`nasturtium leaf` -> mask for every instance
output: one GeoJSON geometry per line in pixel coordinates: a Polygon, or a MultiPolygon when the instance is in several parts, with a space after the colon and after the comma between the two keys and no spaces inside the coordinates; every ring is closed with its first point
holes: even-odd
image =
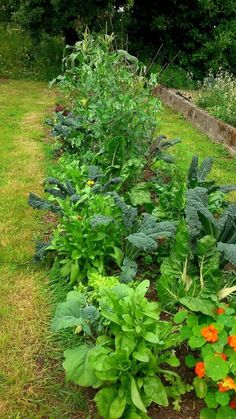
{"type": "Polygon", "coordinates": [[[235,320],[233,316],[230,316],[222,314],[218,317],[217,322],[217,323],[221,323],[228,327],[232,327],[235,321],[235,320]]]}
{"type": "Polygon", "coordinates": [[[191,327],[189,326],[183,326],[180,332],[181,337],[183,340],[186,339],[190,338],[193,334],[193,331],[191,327]]]}
{"type": "Polygon", "coordinates": [[[192,328],[194,336],[201,336],[202,338],[202,333],[201,333],[203,326],[204,325],[200,325],[196,324],[198,325],[192,326],[192,328]]]}
{"type": "Polygon", "coordinates": [[[64,354],[65,356],[65,360],[63,363],[64,370],[65,368],[67,378],[77,384],[83,386],[92,386],[96,384],[98,380],[95,375],[94,370],[89,361],[89,357],[94,350],[94,347],[89,346],[85,345],[81,345],[75,348],[66,350],[64,354]]]}
{"type": "Polygon", "coordinates": [[[188,316],[188,312],[186,310],[183,310],[179,311],[179,312],[175,314],[174,318],[174,322],[178,324],[183,322],[186,318],[188,316]]]}
{"type": "Polygon", "coordinates": [[[144,391],[149,400],[160,405],[164,407],[168,407],[168,399],[166,391],[164,386],[160,378],[156,376],[152,376],[154,377],[145,377],[144,379],[144,383],[143,388],[144,386],[144,391]]]}
{"type": "Polygon", "coordinates": [[[197,325],[198,325],[198,316],[194,314],[192,314],[187,318],[186,322],[188,326],[193,327],[197,325]]]}
{"type": "Polygon", "coordinates": [[[195,377],[193,383],[195,391],[196,394],[198,398],[203,399],[207,394],[208,386],[206,380],[198,377],[195,377]]]}
{"type": "Polygon", "coordinates": [[[218,403],[215,398],[215,393],[211,392],[209,392],[204,399],[205,402],[208,407],[209,408],[213,409],[217,408],[218,404],[218,403]]]}
{"type": "Polygon", "coordinates": [[[236,374],[236,354],[235,352],[229,355],[230,357],[231,369],[232,373],[236,374]]]}
{"type": "Polygon", "coordinates": [[[230,335],[236,335],[236,320],[235,323],[231,330],[230,335]]]}
{"type": "Polygon", "coordinates": [[[192,349],[199,348],[203,346],[206,342],[204,338],[200,336],[192,336],[189,341],[189,344],[192,349]]]}
{"type": "Polygon", "coordinates": [[[207,408],[205,408],[201,410],[200,415],[200,419],[215,419],[216,417],[216,413],[213,409],[207,408]]]}
{"type": "Polygon", "coordinates": [[[110,406],[109,413],[109,419],[117,419],[121,418],[125,409],[126,405],[126,398],[125,396],[121,397],[117,396],[112,402],[110,406]]]}
{"type": "Polygon", "coordinates": [[[222,406],[226,406],[228,405],[230,400],[230,396],[229,396],[228,392],[221,392],[217,391],[215,394],[215,398],[218,403],[222,406]]]}
{"type": "Polygon", "coordinates": [[[204,357],[211,354],[215,354],[216,350],[214,348],[212,344],[208,343],[201,349],[202,353],[203,358],[204,357]]]}
{"type": "Polygon", "coordinates": [[[236,411],[227,406],[224,406],[219,408],[216,414],[216,419],[236,419],[236,411]]]}
{"type": "Polygon", "coordinates": [[[133,377],[131,377],[131,398],[134,405],[140,410],[145,413],[147,413],[147,411],[142,401],[138,390],[137,387],[136,383],[133,377]]]}
{"type": "Polygon", "coordinates": [[[206,375],[213,380],[217,382],[218,381],[224,379],[227,375],[229,371],[230,367],[228,362],[224,360],[220,357],[219,356],[215,356],[215,354],[211,354],[213,355],[207,355],[204,359],[206,375]]]}
{"type": "Polygon", "coordinates": [[[218,340],[212,345],[216,353],[217,352],[223,352],[223,350],[226,344],[227,344],[227,340],[228,336],[226,332],[227,331],[222,330],[218,335],[218,340]]]}
{"type": "Polygon", "coordinates": [[[186,356],[185,359],[185,363],[189,368],[193,368],[196,364],[197,360],[193,355],[190,354],[186,356]]]}

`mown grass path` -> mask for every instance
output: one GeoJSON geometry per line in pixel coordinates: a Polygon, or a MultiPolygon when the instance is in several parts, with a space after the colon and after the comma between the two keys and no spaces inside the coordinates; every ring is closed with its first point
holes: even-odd
{"type": "MultiPolygon", "coordinates": [[[[186,173],[193,155],[198,155],[201,160],[206,157],[211,156],[215,159],[211,174],[211,177],[219,184],[236,184],[236,157],[231,157],[227,151],[222,146],[211,141],[208,137],[192,126],[192,124],[184,118],[181,114],[177,113],[169,108],[164,106],[162,115],[159,119],[158,128],[158,132],[170,138],[179,138],[183,141],[170,150],[176,157],[176,164],[186,173]]],[[[236,200],[236,191],[230,194],[232,199],[236,200]]]]}
{"type": "Polygon", "coordinates": [[[32,264],[35,234],[42,228],[42,215],[28,207],[27,200],[29,191],[41,192],[41,184],[45,173],[45,134],[43,119],[54,102],[55,98],[44,83],[17,81],[0,82],[0,229],[0,383],[0,419],[51,418],[78,418],[85,417],[74,408],[76,404],[76,393],[71,392],[64,382],[64,376],[61,370],[61,362],[55,362],[57,356],[61,356],[62,348],[57,348],[51,336],[50,327],[52,300],[46,278],[46,272],[32,264]]]}

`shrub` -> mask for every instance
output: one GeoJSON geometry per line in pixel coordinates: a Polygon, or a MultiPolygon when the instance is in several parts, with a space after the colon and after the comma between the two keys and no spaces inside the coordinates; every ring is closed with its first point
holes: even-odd
{"type": "Polygon", "coordinates": [[[208,111],[214,116],[236,127],[236,81],[235,77],[231,74],[225,71],[220,70],[215,77],[211,71],[208,76],[200,87],[200,91],[196,99],[196,103],[208,111]]]}
{"type": "Polygon", "coordinates": [[[35,42],[27,32],[16,26],[0,23],[0,76],[14,79],[27,78],[39,80],[44,80],[48,81],[54,77],[60,70],[62,57],[63,55],[64,43],[62,38],[50,36],[42,33],[39,41],[35,42]]]}

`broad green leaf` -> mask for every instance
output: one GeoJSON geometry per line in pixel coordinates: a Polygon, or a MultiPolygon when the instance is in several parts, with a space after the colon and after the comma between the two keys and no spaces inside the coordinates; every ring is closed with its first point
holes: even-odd
{"type": "Polygon", "coordinates": [[[102,371],[102,372],[111,370],[112,368],[110,364],[110,361],[109,354],[111,351],[112,350],[102,346],[100,347],[96,346],[90,356],[90,363],[94,368],[94,370],[98,371],[102,371]]]}
{"type": "Polygon", "coordinates": [[[159,337],[158,335],[151,332],[147,332],[143,334],[144,339],[147,340],[147,341],[155,344],[156,343],[160,343],[159,337]]]}
{"type": "Polygon", "coordinates": [[[200,312],[207,315],[214,317],[216,312],[216,305],[208,300],[200,298],[201,297],[182,297],[184,298],[180,298],[180,303],[187,307],[190,311],[200,312]]]}
{"type": "Polygon", "coordinates": [[[218,289],[218,285],[221,279],[221,273],[219,268],[220,260],[220,254],[216,246],[216,242],[215,238],[210,235],[206,235],[199,240],[197,246],[197,251],[199,259],[200,280],[201,288],[206,287],[213,292],[218,289]]]}
{"type": "Polygon", "coordinates": [[[94,350],[94,348],[86,345],[81,345],[75,348],[66,350],[64,354],[65,356],[65,361],[63,362],[63,366],[66,372],[67,378],[77,384],[83,386],[92,386],[96,384],[98,380],[95,375],[94,370],[89,361],[89,357],[94,350]]]}
{"type": "Polygon", "coordinates": [[[149,354],[150,350],[144,345],[144,346],[140,348],[136,351],[134,351],[132,355],[134,359],[136,359],[141,362],[149,362],[150,357],[149,354]]]}
{"type": "Polygon", "coordinates": [[[224,393],[217,391],[215,394],[215,398],[217,402],[218,403],[222,406],[226,406],[229,404],[230,398],[230,394],[229,396],[228,392],[222,392],[224,393]]]}
{"type": "Polygon", "coordinates": [[[110,411],[110,407],[112,403],[117,397],[117,390],[115,387],[109,386],[97,392],[94,398],[95,401],[98,409],[99,415],[104,418],[110,419],[109,413],[110,411]]]}
{"type": "Polygon", "coordinates": [[[146,203],[152,203],[151,195],[147,188],[148,187],[147,183],[143,182],[143,183],[136,184],[131,190],[129,193],[129,195],[131,203],[133,206],[142,205],[146,203]]]}
{"type": "Polygon", "coordinates": [[[138,390],[137,387],[136,383],[133,377],[131,377],[131,398],[134,405],[140,410],[145,413],[147,413],[147,411],[142,401],[138,390]]]}
{"type": "Polygon", "coordinates": [[[200,337],[196,336],[192,336],[189,341],[189,344],[192,349],[199,348],[203,346],[206,342],[204,338],[199,336],[200,337]]]}
{"type": "Polygon", "coordinates": [[[216,413],[213,409],[207,408],[205,408],[201,410],[200,415],[200,419],[215,419],[216,417],[216,413]]]}
{"type": "Polygon", "coordinates": [[[213,354],[211,355],[207,355],[204,359],[206,375],[211,378],[216,382],[225,378],[227,375],[229,371],[230,367],[228,362],[223,360],[222,358],[213,354]]]}
{"type": "Polygon", "coordinates": [[[185,359],[185,363],[189,368],[193,368],[196,364],[197,360],[193,355],[190,354],[186,356],[185,359]]]}
{"type": "Polygon", "coordinates": [[[109,418],[112,419],[117,419],[121,418],[125,409],[126,405],[126,396],[120,397],[119,396],[113,400],[110,406],[109,413],[109,418]]]}
{"type": "Polygon", "coordinates": [[[68,300],[66,301],[58,304],[54,317],[52,321],[52,330],[54,331],[58,331],[65,328],[81,325],[82,321],[81,314],[81,306],[79,302],[75,300],[68,300]]]}
{"type": "Polygon", "coordinates": [[[211,392],[209,392],[204,399],[205,403],[207,404],[208,408],[214,409],[217,408],[218,404],[215,397],[215,393],[211,392]]]}
{"type": "Polygon", "coordinates": [[[192,314],[187,318],[186,322],[188,326],[193,327],[197,325],[198,325],[198,320],[199,320],[197,315],[196,314],[192,314]]]}
{"type": "Polygon", "coordinates": [[[188,316],[188,312],[186,310],[183,310],[179,311],[179,312],[175,314],[174,319],[175,323],[179,324],[183,322],[186,318],[188,316]]]}
{"type": "Polygon", "coordinates": [[[120,350],[118,349],[124,350],[129,354],[131,354],[133,351],[136,345],[135,335],[121,333],[115,336],[115,343],[116,349],[120,350]]]}
{"type": "Polygon", "coordinates": [[[79,269],[78,262],[77,260],[71,263],[70,279],[70,283],[73,284],[77,281],[79,274],[79,269]]]}
{"type": "Polygon", "coordinates": [[[152,376],[154,377],[145,377],[144,380],[144,389],[145,393],[150,400],[155,403],[156,403],[161,406],[166,407],[168,406],[168,399],[166,391],[164,386],[160,378],[156,376],[152,376]]]}
{"type": "Polygon", "coordinates": [[[150,283],[150,281],[149,280],[145,280],[138,284],[138,285],[136,289],[135,290],[134,295],[134,299],[136,304],[140,304],[143,300],[148,290],[150,283]]]}
{"type": "Polygon", "coordinates": [[[188,326],[184,326],[181,328],[180,335],[181,333],[181,338],[184,340],[190,338],[193,334],[193,332],[192,327],[188,326]]]}
{"type": "Polygon", "coordinates": [[[196,394],[198,398],[203,399],[207,394],[207,392],[208,388],[207,383],[204,379],[197,377],[195,377],[193,383],[195,391],[196,394]]]}
{"type": "Polygon", "coordinates": [[[216,419],[236,419],[236,411],[227,406],[224,406],[219,408],[216,415],[216,419]]]}
{"type": "Polygon", "coordinates": [[[173,367],[177,367],[181,364],[180,363],[179,359],[175,356],[172,356],[168,358],[165,361],[167,364],[173,367]]]}

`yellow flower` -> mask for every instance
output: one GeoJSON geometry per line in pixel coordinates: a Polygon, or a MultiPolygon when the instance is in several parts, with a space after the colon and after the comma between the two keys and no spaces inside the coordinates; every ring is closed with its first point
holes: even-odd
{"type": "Polygon", "coordinates": [[[88,186],[93,186],[95,182],[92,180],[88,180],[87,183],[88,186]]]}
{"type": "Polygon", "coordinates": [[[88,100],[85,98],[84,98],[80,100],[81,104],[84,106],[86,106],[88,100]]]}

